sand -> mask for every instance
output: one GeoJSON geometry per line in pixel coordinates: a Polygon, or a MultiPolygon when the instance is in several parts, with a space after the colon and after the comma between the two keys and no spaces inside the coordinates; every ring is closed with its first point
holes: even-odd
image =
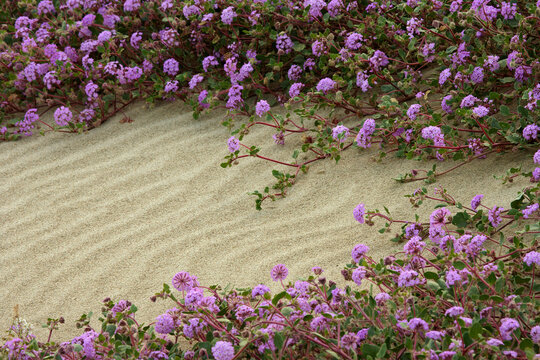
{"type": "MultiPolygon", "coordinates": [[[[228,169],[219,166],[227,152],[228,130],[220,125],[224,112],[214,112],[194,121],[188,107],[179,102],[146,109],[142,103],[133,106],[126,112],[135,122],[121,124],[120,116],[83,135],[51,133],[0,145],[2,164],[0,168],[0,257],[2,266],[0,273],[0,329],[6,329],[11,321],[13,307],[19,303],[21,316],[34,325],[35,331],[41,338],[46,333],[40,326],[50,317],[64,316],[66,323],[53,336],[53,341],[65,341],[78,334],[73,322],[84,312],[100,313],[100,301],[108,296],[116,300],[127,299],[139,306],[138,319],[147,323],[173,304],[164,302],[153,304],[148,299],[181,270],[197,275],[202,284],[232,284],[243,287],[272,282],[269,273],[273,265],[282,263],[289,267],[289,280],[307,277],[312,266],[322,266],[329,278],[340,278],[341,267],[350,261],[350,251],[355,244],[364,243],[371,247],[371,256],[379,258],[402,248],[388,241],[392,236],[376,232],[385,224],[381,220],[373,227],[357,224],[352,215],[353,208],[362,201],[368,209],[388,207],[395,217],[414,220],[414,210],[405,196],[424,184],[420,183],[399,184],[391,178],[415,168],[429,168],[432,164],[389,158],[377,164],[371,160],[378,152],[353,149],[346,152],[339,164],[329,160],[315,163],[307,175],[301,177],[286,199],[264,203],[262,212],[254,209],[254,199],[246,194],[272,184],[271,168],[283,169],[254,158],[243,159],[238,165],[228,169]]],[[[530,154],[517,153],[491,157],[462,167],[428,187],[443,186],[459,201],[468,202],[476,193],[484,193],[487,206],[508,205],[524,182],[504,185],[491,175],[500,175],[517,163],[532,165],[530,154]]],[[[248,145],[262,144],[261,154],[287,161],[299,140],[288,140],[284,148],[273,144],[271,129],[259,127],[245,139],[248,145]]],[[[431,203],[416,212],[429,215],[435,204],[431,203]]],[[[441,168],[456,164],[450,161],[441,168]]]]}

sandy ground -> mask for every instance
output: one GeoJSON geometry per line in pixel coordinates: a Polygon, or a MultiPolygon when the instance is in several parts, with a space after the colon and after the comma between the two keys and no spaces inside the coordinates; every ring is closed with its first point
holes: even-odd
{"type": "MultiPolygon", "coordinates": [[[[33,324],[39,337],[46,335],[40,325],[49,317],[65,316],[66,323],[52,338],[56,341],[66,340],[78,334],[73,322],[84,312],[99,313],[101,300],[108,296],[116,300],[127,298],[139,307],[138,318],[147,324],[170,305],[164,302],[152,305],[149,298],[182,269],[196,275],[204,285],[232,283],[240,287],[272,282],[269,273],[274,264],[283,263],[289,267],[291,281],[306,276],[314,265],[323,266],[329,278],[341,278],[339,271],[350,259],[351,247],[360,242],[371,246],[371,256],[379,258],[402,247],[389,242],[390,235],[376,232],[383,224],[382,220],[374,227],[358,224],[351,215],[355,206],[363,201],[369,210],[386,205],[396,218],[415,219],[406,195],[423,184],[419,183],[399,184],[391,178],[415,168],[429,168],[430,164],[389,158],[380,163],[371,161],[376,151],[349,150],[337,166],[334,161],[316,162],[285,199],[263,205],[263,211],[254,211],[254,199],[246,194],[272,184],[271,164],[250,157],[232,168],[222,169],[219,165],[227,151],[228,131],[219,124],[225,114],[215,113],[193,120],[190,109],[178,102],[146,110],[141,103],[126,111],[135,122],[123,125],[117,118],[84,135],[51,133],[0,145],[2,160],[0,168],[0,260],[0,329],[6,329],[10,323],[13,307],[19,303],[21,316],[33,324]]],[[[485,205],[508,205],[524,182],[504,185],[493,178],[520,161],[530,167],[532,160],[529,154],[496,156],[464,166],[427,188],[443,185],[457,199],[467,204],[476,193],[485,193],[485,205]]],[[[271,128],[254,128],[246,140],[247,145],[262,144],[262,155],[288,160],[298,142],[290,141],[283,148],[273,144],[271,128]]],[[[417,210],[421,214],[431,213],[434,203],[417,210]]],[[[444,168],[456,163],[440,164],[444,168]]]]}

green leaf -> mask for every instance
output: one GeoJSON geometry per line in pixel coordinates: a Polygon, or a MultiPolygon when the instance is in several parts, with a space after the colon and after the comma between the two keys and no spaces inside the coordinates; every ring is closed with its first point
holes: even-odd
{"type": "Polygon", "coordinates": [[[281,350],[282,346],[283,348],[284,341],[284,337],[282,333],[280,332],[276,332],[274,335],[274,344],[278,350],[281,350]]]}
{"type": "Polygon", "coordinates": [[[452,224],[456,225],[458,227],[463,228],[467,226],[470,219],[470,215],[468,213],[464,212],[460,212],[453,216],[452,220],[452,224]]]}
{"type": "Polygon", "coordinates": [[[376,358],[381,359],[379,358],[384,358],[384,355],[385,357],[387,351],[387,347],[386,343],[383,343],[378,352],[376,356],[376,358]]]}
{"type": "Polygon", "coordinates": [[[438,274],[437,274],[434,272],[429,272],[429,271],[424,273],[425,278],[432,280],[438,280],[439,278],[438,274]]]}
{"type": "Polygon", "coordinates": [[[499,111],[500,109],[501,114],[505,116],[509,116],[510,114],[509,108],[507,106],[503,105],[501,105],[499,111]]]}
{"type": "Polygon", "coordinates": [[[293,48],[294,50],[299,52],[305,49],[306,45],[302,43],[295,43],[293,46],[293,48]]]}
{"type": "Polygon", "coordinates": [[[460,261],[455,261],[453,264],[453,265],[456,269],[461,270],[465,268],[466,267],[465,263],[464,263],[460,261]]]}
{"type": "Polygon", "coordinates": [[[276,294],[272,300],[272,303],[275,307],[281,299],[285,297],[288,297],[290,300],[290,295],[285,291],[282,292],[277,294],[276,294]]]}
{"type": "Polygon", "coordinates": [[[478,322],[474,322],[470,329],[470,336],[474,339],[478,339],[480,334],[482,333],[482,329],[483,329],[482,325],[478,322]]]}
{"type": "Polygon", "coordinates": [[[377,355],[380,349],[378,346],[371,344],[367,344],[367,343],[362,346],[362,352],[364,355],[368,355],[375,356],[377,355]]]}

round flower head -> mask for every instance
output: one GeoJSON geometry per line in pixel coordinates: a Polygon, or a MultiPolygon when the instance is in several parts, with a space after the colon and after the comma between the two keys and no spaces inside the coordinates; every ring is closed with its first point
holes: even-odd
{"type": "Polygon", "coordinates": [[[471,201],[471,208],[476,211],[476,210],[480,204],[482,199],[483,199],[484,195],[482,194],[477,194],[471,201]]]}
{"type": "Polygon", "coordinates": [[[463,308],[458,306],[454,306],[446,310],[445,315],[455,317],[460,315],[464,313],[464,309],[463,308]]]}
{"type": "Polygon", "coordinates": [[[160,315],[156,318],[155,329],[155,331],[161,334],[168,334],[172,332],[174,330],[175,326],[172,316],[167,313],[160,315]]]}
{"type": "Polygon", "coordinates": [[[353,212],[353,215],[356,221],[357,221],[360,223],[364,223],[365,221],[364,217],[365,213],[365,211],[364,204],[360,203],[362,204],[357,205],[353,212]]]}
{"type": "Polygon", "coordinates": [[[519,322],[514,319],[510,318],[505,318],[501,320],[501,325],[499,328],[500,333],[503,340],[507,341],[512,339],[511,335],[512,335],[513,331],[519,328],[520,326],[519,322]]]}
{"type": "Polygon", "coordinates": [[[215,359],[218,360],[232,360],[234,357],[235,353],[233,345],[229,342],[225,341],[218,341],[212,348],[212,353],[215,359]]]}
{"type": "Polygon", "coordinates": [[[193,76],[189,83],[189,88],[192,89],[196,87],[202,80],[203,82],[204,77],[202,76],[203,75],[197,74],[193,76]]]}
{"type": "Polygon", "coordinates": [[[355,283],[360,286],[362,283],[362,278],[363,280],[366,276],[366,272],[365,267],[361,266],[354,270],[352,274],[352,278],[355,283]]]}
{"type": "Polygon", "coordinates": [[[486,343],[491,346],[497,346],[504,345],[504,343],[500,340],[493,338],[491,338],[487,340],[486,343]]]}
{"type": "Polygon", "coordinates": [[[332,129],[332,135],[333,139],[341,143],[343,143],[349,135],[349,129],[343,125],[339,125],[332,129]]]}
{"type": "Polygon", "coordinates": [[[333,80],[327,77],[320,80],[316,87],[318,92],[319,91],[323,93],[323,94],[327,94],[327,93],[335,88],[336,84],[333,80]]]}
{"type": "Polygon", "coordinates": [[[415,120],[421,108],[421,105],[419,104],[412,104],[407,111],[407,113],[408,117],[412,120],[415,120]]]}
{"type": "Polygon", "coordinates": [[[223,10],[223,11],[221,15],[221,19],[224,24],[231,25],[233,20],[237,15],[238,14],[234,11],[234,7],[230,6],[223,10]]]}
{"type": "Polygon", "coordinates": [[[172,286],[179,291],[189,291],[193,286],[193,280],[188,272],[186,272],[182,271],[174,275],[173,279],[172,280],[172,286]]]}
{"type": "Polygon", "coordinates": [[[527,140],[534,140],[537,138],[539,127],[535,124],[530,124],[525,127],[523,131],[523,137],[527,140]]]}
{"type": "Polygon", "coordinates": [[[444,226],[448,219],[447,218],[452,215],[451,214],[449,210],[445,207],[437,209],[430,215],[430,226],[436,227],[440,227],[444,226]]]}
{"type": "Polygon", "coordinates": [[[170,58],[165,61],[163,67],[163,71],[167,74],[171,76],[175,76],[178,73],[179,69],[179,62],[174,59],[170,58]]]}
{"type": "Polygon", "coordinates": [[[302,83],[295,83],[291,85],[289,92],[290,97],[293,98],[299,95],[301,91],[301,90],[305,85],[302,83]]]}
{"type": "Polygon", "coordinates": [[[478,117],[483,117],[487,115],[488,115],[489,111],[485,106],[477,106],[472,110],[474,115],[475,115],[478,117]]]}
{"type": "Polygon", "coordinates": [[[252,297],[254,298],[257,296],[261,296],[270,291],[270,290],[267,286],[263,284],[260,284],[253,288],[252,293],[252,297]]]}
{"type": "Polygon", "coordinates": [[[358,263],[363,256],[369,251],[369,247],[363,244],[357,244],[353,249],[351,253],[352,258],[355,263],[358,263]]]}
{"type": "Polygon", "coordinates": [[[536,265],[540,266],[540,253],[535,251],[531,251],[524,256],[523,261],[525,263],[529,266],[532,266],[532,264],[536,264],[536,265]]]}
{"type": "Polygon", "coordinates": [[[70,121],[72,120],[72,113],[69,108],[68,108],[64,106],[60,106],[54,113],[54,118],[56,123],[60,126],[67,126],[70,121]]]}
{"type": "Polygon", "coordinates": [[[276,264],[271,271],[271,276],[272,280],[277,282],[278,281],[285,280],[288,275],[288,270],[286,266],[282,264],[276,264]]]}
{"type": "Polygon", "coordinates": [[[233,136],[229,138],[227,143],[229,151],[232,153],[235,153],[240,148],[240,144],[238,140],[233,136]]]}
{"type": "Polygon", "coordinates": [[[537,325],[537,326],[532,327],[530,333],[531,338],[535,344],[540,344],[540,326],[537,325]]]}
{"type": "Polygon", "coordinates": [[[375,300],[378,306],[380,306],[384,305],[387,301],[391,299],[391,296],[383,291],[375,296],[375,300]]]}
{"type": "Polygon", "coordinates": [[[256,112],[257,116],[261,117],[270,110],[270,106],[266,100],[260,100],[256,105],[256,112]]]}

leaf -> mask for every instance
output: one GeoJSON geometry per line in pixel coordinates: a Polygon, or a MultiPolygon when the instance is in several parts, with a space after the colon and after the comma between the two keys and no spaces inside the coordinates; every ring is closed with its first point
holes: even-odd
{"type": "Polygon", "coordinates": [[[365,356],[366,355],[376,356],[380,350],[378,346],[371,344],[364,344],[362,347],[362,352],[365,356]]]}
{"type": "Polygon", "coordinates": [[[384,358],[385,355],[387,351],[387,347],[386,343],[383,343],[378,352],[376,356],[376,358],[381,359],[379,358],[384,358]]]}
{"type": "Polygon", "coordinates": [[[456,269],[461,270],[465,268],[466,267],[465,263],[464,263],[460,261],[455,261],[453,264],[453,265],[456,269]]]}
{"type": "Polygon", "coordinates": [[[480,334],[481,334],[483,328],[481,324],[478,322],[474,322],[470,329],[470,336],[474,339],[478,339],[480,334]]]}
{"type": "Polygon", "coordinates": [[[276,294],[272,300],[272,303],[275,307],[279,301],[283,298],[286,297],[290,298],[290,295],[285,291],[282,292],[277,294],[276,294]]]}
{"type": "Polygon", "coordinates": [[[505,116],[509,116],[510,114],[509,108],[507,106],[503,105],[501,105],[499,111],[500,109],[501,114],[505,116]]]}
{"type": "Polygon", "coordinates": [[[434,272],[429,272],[429,271],[424,273],[425,278],[432,280],[438,280],[439,278],[439,276],[434,272]]]}
{"type": "Polygon", "coordinates": [[[299,52],[305,49],[306,45],[302,43],[295,43],[293,46],[293,48],[294,50],[299,52]]]}
{"type": "Polygon", "coordinates": [[[467,226],[470,219],[471,219],[469,214],[465,212],[460,212],[453,216],[452,220],[452,224],[456,225],[458,227],[463,228],[467,226]]]}

